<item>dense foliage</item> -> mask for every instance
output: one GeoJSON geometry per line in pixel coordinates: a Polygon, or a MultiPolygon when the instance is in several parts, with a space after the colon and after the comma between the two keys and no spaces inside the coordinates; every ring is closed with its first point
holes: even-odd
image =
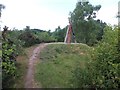
{"type": "Polygon", "coordinates": [[[56,40],[58,42],[64,42],[65,37],[67,30],[68,27],[66,26],[65,28],[61,29],[59,25],[57,29],[56,27],[56,29],[52,34],[52,35],[56,40]]]}
{"type": "Polygon", "coordinates": [[[94,62],[91,61],[91,64],[93,64],[93,67],[92,68],[94,69],[93,73],[95,74],[93,80],[95,84],[97,87],[110,88],[120,88],[120,71],[119,73],[120,67],[120,60],[119,55],[120,57],[120,52],[118,50],[118,27],[115,27],[113,30],[112,27],[106,27],[105,30],[105,36],[104,34],[103,39],[95,49],[93,52],[94,52],[92,57],[94,62]]]}
{"type": "Polygon", "coordinates": [[[23,42],[24,42],[24,45],[23,46],[27,47],[31,46],[35,44],[43,43],[54,42],[57,40],[52,36],[50,31],[45,31],[37,29],[31,29],[26,27],[26,29],[22,31],[24,32],[20,34],[18,38],[23,42]]]}
{"type": "Polygon", "coordinates": [[[19,37],[23,32],[24,31],[20,31],[16,29],[11,30],[13,31],[8,31],[6,37],[12,42],[16,45],[16,52],[15,52],[17,55],[22,54],[24,54],[24,51],[22,46],[24,45],[24,42],[19,39],[19,37]]]}
{"type": "Polygon", "coordinates": [[[27,31],[26,31],[21,34],[20,35],[18,38],[23,42],[24,42],[24,45],[22,46],[28,47],[34,45],[34,44],[39,42],[39,41],[31,32],[27,31]]]}
{"type": "Polygon", "coordinates": [[[2,72],[3,76],[3,81],[5,79],[7,75],[13,75],[15,71],[15,64],[16,58],[15,60],[16,54],[14,52],[16,49],[14,44],[10,45],[12,44],[8,44],[11,42],[3,42],[2,45],[2,62],[3,60],[2,64],[2,68],[3,74],[2,72]]]}
{"type": "Polygon", "coordinates": [[[101,5],[94,6],[88,2],[78,2],[76,5],[76,7],[73,12],[70,12],[70,16],[72,23],[73,28],[76,38],[77,42],[84,43],[90,45],[94,45],[98,41],[102,39],[103,31],[104,26],[105,28],[106,23],[104,23],[100,20],[99,19],[97,20],[93,19],[96,18],[96,13],[100,10],[101,6],[101,5]]]}
{"type": "Polygon", "coordinates": [[[105,31],[105,35],[103,37],[102,41],[94,48],[93,49],[91,56],[91,61],[89,62],[88,63],[86,70],[86,71],[81,70],[83,69],[77,68],[74,72],[74,82],[78,84],[74,84],[74,87],[85,87],[83,88],[87,87],[100,88],[120,88],[120,71],[119,73],[120,67],[120,58],[119,60],[120,55],[118,49],[118,27],[115,27],[113,30],[112,27],[107,26],[104,30],[105,31]]]}
{"type": "Polygon", "coordinates": [[[6,38],[6,39],[2,41],[2,80],[3,84],[2,82],[3,87],[7,87],[7,85],[9,84],[9,80],[10,81],[15,77],[16,73],[16,59],[18,51],[17,50],[15,43],[8,38],[6,38]],[[7,79],[7,83],[6,81],[7,79]]]}

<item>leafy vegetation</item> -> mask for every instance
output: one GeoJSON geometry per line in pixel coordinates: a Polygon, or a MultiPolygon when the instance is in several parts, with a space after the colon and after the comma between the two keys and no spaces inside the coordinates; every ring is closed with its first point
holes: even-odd
{"type": "Polygon", "coordinates": [[[23,32],[24,34],[24,31],[20,31],[16,30],[10,31],[8,30],[5,37],[5,41],[2,37],[2,87],[5,88],[16,88],[20,87],[18,88],[24,87],[24,83],[20,83],[23,81],[24,81],[25,76],[27,69],[27,65],[28,61],[27,61],[29,56],[25,54],[28,53],[28,49],[26,52],[26,49],[23,47],[24,43],[24,42],[19,39],[19,37],[23,32]]]}
{"type": "Polygon", "coordinates": [[[23,51],[22,45],[23,43],[18,39],[18,35],[19,36],[21,32],[20,32],[16,30],[11,31],[7,29],[9,28],[5,27],[4,30],[3,32],[2,30],[2,36],[5,38],[2,38],[2,67],[1,65],[2,69],[2,86],[3,88],[10,87],[11,87],[11,86],[16,78],[18,78],[18,67],[17,69],[18,63],[16,61],[17,56],[20,55],[24,54],[24,49],[23,51]]]}
{"type": "Polygon", "coordinates": [[[95,62],[92,63],[94,67],[93,67],[95,71],[92,72],[99,75],[95,76],[97,78],[93,78],[94,83],[95,81],[96,86],[106,88],[120,88],[120,71],[119,73],[120,67],[120,62],[119,55],[120,57],[119,53],[120,53],[118,50],[118,27],[115,27],[113,30],[112,27],[106,27],[105,29],[105,33],[103,37],[103,39],[97,46],[94,51],[93,57],[94,57],[93,61],[95,62]]]}
{"type": "Polygon", "coordinates": [[[37,29],[31,29],[27,27],[26,28],[24,32],[20,34],[18,38],[24,42],[24,45],[22,46],[26,47],[33,46],[31,45],[42,43],[54,42],[57,40],[55,38],[51,36],[50,32],[45,31],[37,29]]]}
{"type": "Polygon", "coordinates": [[[52,35],[56,40],[58,42],[64,42],[64,40],[67,30],[68,26],[64,27],[66,28],[61,29],[59,25],[57,29],[56,27],[56,29],[52,34],[52,35]]]}
{"type": "Polygon", "coordinates": [[[10,43],[10,41],[3,41],[2,44],[2,77],[3,75],[2,79],[3,83],[2,82],[3,86],[3,87],[7,86],[8,82],[6,85],[6,80],[9,80],[7,79],[11,80],[12,78],[12,76],[13,78],[16,72],[16,67],[15,65],[16,61],[15,63],[16,59],[16,55],[15,50],[16,52],[16,48],[15,44],[10,43]]]}
{"type": "Polygon", "coordinates": [[[120,68],[120,64],[119,57],[120,57],[118,49],[118,27],[115,27],[113,30],[112,27],[107,26],[104,31],[105,31],[105,33],[101,42],[99,42],[99,44],[94,47],[91,53],[91,58],[87,66],[88,66],[86,70],[87,71],[82,70],[81,68],[77,68],[74,72],[74,75],[72,75],[76,78],[73,78],[74,83],[75,81],[74,87],[81,87],[85,88],[87,87],[92,88],[90,87],[97,88],[120,88],[120,74],[119,70],[120,68]]]}
{"type": "Polygon", "coordinates": [[[101,6],[101,5],[94,6],[88,2],[84,2],[78,1],[76,5],[76,7],[73,12],[70,12],[70,18],[72,22],[73,29],[76,37],[77,42],[84,43],[89,45],[93,45],[97,43],[97,41],[101,40],[102,38],[103,32],[104,26],[105,28],[106,23],[103,23],[101,20],[97,19],[99,20],[94,20],[95,17],[96,19],[96,13],[100,10],[101,6]]]}

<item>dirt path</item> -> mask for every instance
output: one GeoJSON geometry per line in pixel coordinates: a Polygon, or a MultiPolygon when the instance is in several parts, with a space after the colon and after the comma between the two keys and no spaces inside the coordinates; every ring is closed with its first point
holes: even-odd
{"type": "Polygon", "coordinates": [[[34,70],[35,72],[35,68],[34,68],[36,64],[39,59],[39,54],[45,46],[49,45],[50,44],[64,44],[66,43],[61,43],[57,42],[59,43],[47,43],[41,44],[38,46],[37,47],[35,46],[36,47],[32,52],[31,50],[28,52],[27,52],[29,59],[28,65],[28,69],[26,73],[27,73],[25,79],[25,83],[24,88],[39,88],[41,87],[37,87],[37,85],[34,80],[34,72],[35,74],[34,70]]]}
{"type": "Polygon", "coordinates": [[[32,54],[29,58],[28,70],[27,71],[25,83],[25,88],[37,88],[34,81],[34,67],[37,60],[39,60],[38,55],[39,57],[39,54],[41,51],[47,44],[41,44],[33,50],[32,54]]]}

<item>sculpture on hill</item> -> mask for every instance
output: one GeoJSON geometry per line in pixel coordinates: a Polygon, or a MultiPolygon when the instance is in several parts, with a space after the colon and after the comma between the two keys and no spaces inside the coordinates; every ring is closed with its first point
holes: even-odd
{"type": "Polygon", "coordinates": [[[64,43],[76,43],[75,36],[75,35],[72,28],[72,23],[69,17],[69,23],[68,27],[65,38],[64,43]]]}

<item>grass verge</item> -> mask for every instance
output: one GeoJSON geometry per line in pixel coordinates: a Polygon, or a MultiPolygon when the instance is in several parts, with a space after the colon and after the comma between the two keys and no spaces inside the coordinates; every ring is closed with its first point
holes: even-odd
{"type": "Polygon", "coordinates": [[[78,67],[85,69],[85,66],[87,62],[88,62],[90,58],[89,53],[89,49],[90,49],[87,45],[81,44],[68,44],[70,45],[64,44],[50,44],[52,45],[48,45],[40,54],[40,60],[38,64],[36,66],[35,76],[35,80],[38,84],[44,88],[67,88],[72,87],[72,84],[70,80],[73,78],[73,71],[78,67]]]}

